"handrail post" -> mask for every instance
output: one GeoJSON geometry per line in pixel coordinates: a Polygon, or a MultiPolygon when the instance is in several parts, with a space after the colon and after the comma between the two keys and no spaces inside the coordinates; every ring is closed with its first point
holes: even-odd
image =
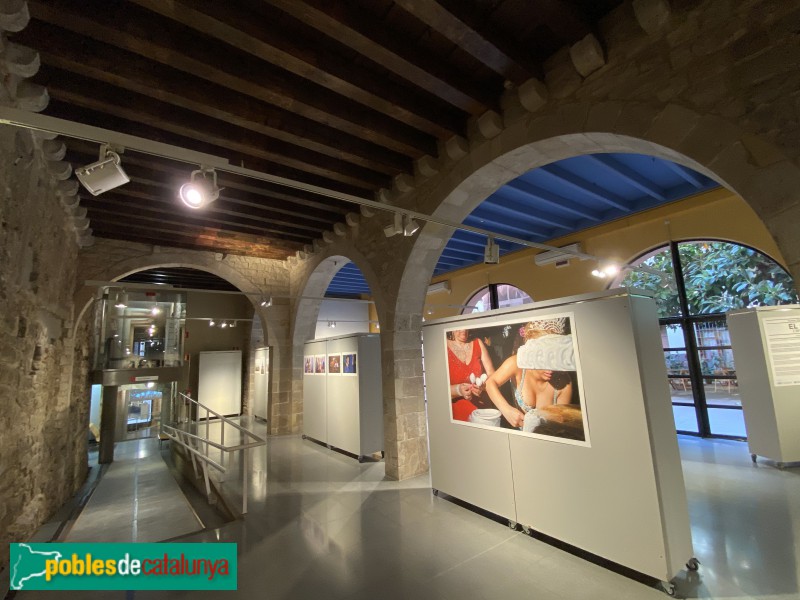
{"type": "Polygon", "coordinates": [[[210,414],[208,409],[206,407],[206,456],[209,456],[209,448],[208,441],[210,438],[209,430],[210,424],[210,414]]]}
{"type": "Polygon", "coordinates": [[[242,503],[242,514],[247,514],[248,487],[248,472],[249,468],[248,459],[248,449],[244,449],[242,452],[243,478],[242,491],[243,498],[242,503]]]}
{"type": "MultiPolygon", "coordinates": [[[[225,444],[225,435],[224,437],[225,429],[225,421],[221,421],[221,439],[220,443],[224,448],[225,444]]],[[[227,453],[223,450],[221,453],[221,463],[223,467],[225,466],[226,456],[227,453]]]]}

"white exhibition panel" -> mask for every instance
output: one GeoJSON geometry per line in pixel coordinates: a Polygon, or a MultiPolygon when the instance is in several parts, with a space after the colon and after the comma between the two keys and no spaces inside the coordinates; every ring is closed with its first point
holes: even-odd
{"type": "Polygon", "coordinates": [[[382,451],[384,446],[383,398],[380,336],[376,334],[358,336],[359,344],[358,359],[360,363],[358,370],[360,415],[360,440],[361,450],[359,454],[366,455],[382,451]]]}
{"type": "MultiPolygon", "coordinates": [[[[327,392],[327,435],[324,441],[337,448],[360,455],[360,429],[359,392],[358,377],[339,374],[330,373],[326,376],[327,392]]],[[[358,355],[358,337],[347,337],[328,340],[327,345],[328,356],[350,353],[358,355]]]]}
{"type": "Polygon", "coordinates": [[[383,450],[383,419],[382,384],[380,358],[380,337],[376,334],[356,334],[307,342],[304,348],[304,371],[308,358],[325,356],[325,374],[304,373],[304,435],[344,451],[363,456],[383,450]],[[355,357],[355,373],[345,373],[345,358],[348,354],[355,357]],[[333,360],[337,361],[338,373],[331,369],[333,360]]]}
{"type": "Polygon", "coordinates": [[[800,385],[777,385],[773,371],[776,364],[775,356],[770,356],[770,336],[773,323],[776,319],[794,323],[793,334],[786,336],[795,339],[782,342],[787,352],[776,361],[785,370],[800,363],[800,313],[800,307],[793,305],[776,307],[762,307],[729,313],[727,317],[736,367],[736,372],[747,432],[750,453],[783,463],[800,461],[800,385]]]}
{"type": "Polygon", "coordinates": [[[218,351],[200,352],[199,357],[198,388],[198,401],[221,415],[237,415],[241,413],[242,371],[242,351],[218,351]]]}
{"type": "Polygon", "coordinates": [[[268,419],[268,400],[269,392],[270,362],[269,347],[257,348],[254,353],[253,374],[253,391],[252,396],[253,400],[252,413],[253,415],[264,419],[268,419]]]}
{"type": "Polygon", "coordinates": [[[424,324],[424,335],[432,482],[435,488],[585,550],[661,580],[670,580],[692,555],[687,504],[654,303],[648,298],[635,298],[615,292],[576,298],[579,302],[551,301],[479,316],[456,317],[424,324]],[[507,429],[482,428],[451,421],[445,331],[458,327],[470,329],[525,321],[570,313],[580,364],[580,377],[590,445],[526,435],[507,429]]]}
{"type": "MultiPolygon", "coordinates": [[[[327,436],[327,410],[326,387],[326,375],[304,372],[303,405],[303,431],[305,435],[320,441],[325,441],[327,436]]],[[[306,357],[313,356],[324,356],[327,364],[326,341],[306,343],[304,347],[304,366],[306,357]]]]}

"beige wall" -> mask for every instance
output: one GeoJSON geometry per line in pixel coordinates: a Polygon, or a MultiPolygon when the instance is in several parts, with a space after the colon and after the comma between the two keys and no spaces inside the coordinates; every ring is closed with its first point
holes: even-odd
{"type": "MultiPolygon", "coordinates": [[[[721,239],[748,245],[763,252],[785,265],[783,258],[764,224],[742,199],[722,188],[708,192],[554,240],[550,244],[557,246],[580,242],[584,252],[606,259],[626,263],[648,250],[665,245],[671,240],[706,239],[721,239]]],[[[597,267],[597,262],[573,260],[568,267],[557,268],[553,265],[536,266],[533,257],[539,250],[525,249],[503,257],[498,265],[478,265],[434,278],[433,282],[449,280],[451,288],[450,294],[440,293],[427,296],[426,320],[458,314],[461,308],[442,306],[464,304],[478,290],[491,283],[507,283],[517,286],[538,301],[602,290],[608,285],[608,281],[591,276],[591,270],[597,267]]]]}

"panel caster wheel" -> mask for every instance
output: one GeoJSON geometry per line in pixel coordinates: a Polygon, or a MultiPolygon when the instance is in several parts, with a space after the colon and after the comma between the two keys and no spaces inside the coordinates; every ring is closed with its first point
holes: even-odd
{"type": "Polygon", "coordinates": [[[385,451],[382,450],[381,453],[381,457],[382,459],[385,458],[385,451]]]}
{"type": "Polygon", "coordinates": [[[700,564],[699,560],[697,558],[693,557],[687,561],[686,566],[689,571],[698,571],[700,564]]]}
{"type": "Polygon", "coordinates": [[[780,470],[784,470],[786,466],[785,463],[781,462],[777,462],[776,465],[776,467],[780,470]]]}
{"type": "Polygon", "coordinates": [[[366,458],[362,455],[358,456],[358,462],[360,463],[364,463],[365,459],[366,458]]]}
{"type": "Polygon", "coordinates": [[[516,531],[518,527],[518,523],[517,522],[512,520],[508,520],[508,527],[513,530],[516,531]]]}
{"type": "Polygon", "coordinates": [[[662,591],[669,596],[674,597],[676,592],[675,585],[670,582],[661,582],[660,585],[662,591]]]}
{"type": "Polygon", "coordinates": [[[434,488],[432,491],[433,495],[438,497],[439,495],[439,490],[434,488]]]}
{"type": "Polygon", "coordinates": [[[308,437],[304,434],[302,434],[301,438],[304,440],[308,439],[306,438],[308,437]]]}
{"type": "Polygon", "coordinates": [[[755,454],[751,454],[751,459],[754,464],[757,463],[757,455],[755,454]]]}
{"type": "Polygon", "coordinates": [[[526,535],[530,536],[532,532],[531,528],[530,527],[525,525],[521,525],[521,532],[526,535]]]}

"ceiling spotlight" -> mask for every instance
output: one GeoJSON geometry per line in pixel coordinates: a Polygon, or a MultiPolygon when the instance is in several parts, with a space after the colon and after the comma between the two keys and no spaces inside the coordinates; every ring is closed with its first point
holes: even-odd
{"type": "Polygon", "coordinates": [[[486,246],[484,252],[484,264],[499,264],[500,260],[500,247],[496,243],[493,237],[488,237],[486,246]]]}
{"type": "Polygon", "coordinates": [[[260,306],[265,308],[268,307],[272,306],[272,304],[273,300],[271,296],[270,297],[266,299],[262,299],[260,303],[260,306]]]}
{"type": "Polygon", "coordinates": [[[184,204],[193,209],[198,209],[203,208],[217,199],[221,190],[217,184],[217,175],[214,169],[206,168],[202,168],[192,172],[190,182],[181,186],[179,195],[184,204]]]}
{"type": "Polygon", "coordinates": [[[334,321],[328,321],[328,327],[331,328],[335,328],[336,326],[336,322],[334,321]]]}
{"type": "Polygon", "coordinates": [[[403,220],[403,215],[400,213],[394,213],[392,223],[384,227],[384,233],[386,237],[392,237],[404,233],[403,220]]]}
{"type": "Polygon", "coordinates": [[[130,180],[120,165],[121,160],[118,154],[110,149],[106,143],[100,146],[99,161],[74,170],[77,178],[90,193],[95,196],[107,191],[128,183],[130,180]]]}
{"type": "Polygon", "coordinates": [[[210,319],[209,322],[209,326],[211,327],[215,326],[215,321],[212,319],[210,319]]]}
{"type": "Polygon", "coordinates": [[[235,328],[237,324],[237,323],[235,320],[228,323],[228,327],[231,328],[235,328]]]}
{"type": "Polygon", "coordinates": [[[403,232],[404,236],[409,237],[413,236],[420,228],[420,225],[407,214],[403,216],[403,232]]]}
{"type": "Polygon", "coordinates": [[[220,326],[222,328],[226,328],[228,324],[227,323],[223,321],[220,326]]]}
{"type": "Polygon", "coordinates": [[[151,311],[151,313],[154,317],[155,316],[161,313],[160,309],[156,306],[154,306],[151,311]]]}
{"type": "Polygon", "coordinates": [[[614,263],[604,263],[606,264],[601,264],[599,269],[592,270],[591,274],[596,277],[601,278],[613,277],[620,273],[621,268],[618,264],[614,263]]]}

